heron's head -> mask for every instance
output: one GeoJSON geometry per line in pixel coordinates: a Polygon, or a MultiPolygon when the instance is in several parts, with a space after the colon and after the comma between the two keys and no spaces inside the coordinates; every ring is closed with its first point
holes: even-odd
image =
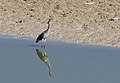
{"type": "Polygon", "coordinates": [[[52,21],[50,20],[54,20],[53,19],[50,15],[48,22],[48,24],[52,21]]]}

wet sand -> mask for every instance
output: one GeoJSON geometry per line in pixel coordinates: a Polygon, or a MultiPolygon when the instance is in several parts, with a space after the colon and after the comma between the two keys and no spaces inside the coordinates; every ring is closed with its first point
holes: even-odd
{"type": "Polygon", "coordinates": [[[120,18],[120,1],[118,0],[0,0],[0,32],[2,33],[6,33],[11,35],[15,35],[19,36],[36,38],[39,34],[47,28],[47,22],[50,15],[53,19],[51,26],[51,30],[50,33],[49,38],[53,40],[58,40],[66,42],[77,43],[83,43],[95,45],[102,45],[107,46],[120,47],[120,20],[110,20],[113,18],[120,18]]]}

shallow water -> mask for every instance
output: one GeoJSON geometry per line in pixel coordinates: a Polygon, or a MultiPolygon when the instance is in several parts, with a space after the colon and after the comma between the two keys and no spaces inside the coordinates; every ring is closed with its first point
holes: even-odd
{"type": "Polygon", "coordinates": [[[118,48],[99,47],[93,46],[77,45],[73,44],[69,44],[57,42],[53,42],[49,41],[47,42],[46,51],[47,55],[50,60],[50,61],[52,68],[52,72],[57,76],[53,78],[51,78],[48,73],[48,68],[46,64],[42,61],[39,58],[36,53],[36,49],[40,49],[41,51],[40,45],[35,43],[36,42],[32,39],[19,39],[7,37],[0,37],[0,83],[75,83],[119,83],[120,81],[120,49],[118,48]]]}

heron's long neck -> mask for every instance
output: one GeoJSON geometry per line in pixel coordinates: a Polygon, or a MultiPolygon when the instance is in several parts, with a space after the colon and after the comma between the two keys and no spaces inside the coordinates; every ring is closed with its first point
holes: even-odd
{"type": "Polygon", "coordinates": [[[49,32],[50,30],[50,23],[48,23],[48,27],[46,31],[49,32]]]}

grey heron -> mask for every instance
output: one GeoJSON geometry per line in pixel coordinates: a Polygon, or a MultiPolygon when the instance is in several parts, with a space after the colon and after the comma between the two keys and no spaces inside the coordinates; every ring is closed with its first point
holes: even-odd
{"type": "MultiPolygon", "coordinates": [[[[41,41],[45,49],[46,40],[48,37],[50,29],[50,21],[53,19],[50,18],[47,23],[48,23],[48,28],[44,31],[37,37],[36,42],[37,44],[40,40],[41,41]]],[[[42,48],[42,45],[41,46],[42,48]]]]}

